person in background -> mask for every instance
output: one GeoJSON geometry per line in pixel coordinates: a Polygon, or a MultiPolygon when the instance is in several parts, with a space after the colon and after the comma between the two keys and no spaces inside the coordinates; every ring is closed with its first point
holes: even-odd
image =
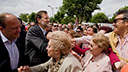
{"type": "Polygon", "coordinates": [[[87,36],[90,36],[94,34],[95,33],[97,33],[97,28],[95,27],[92,26],[94,25],[90,26],[87,28],[87,36]]]}
{"type": "Polygon", "coordinates": [[[102,34],[108,33],[113,31],[112,28],[111,28],[107,26],[101,26],[101,27],[97,29],[99,30],[98,33],[104,33],[102,34]]]}
{"type": "Polygon", "coordinates": [[[54,31],[58,31],[58,23],[53,23],[52,28],[52,33],[54,31]]]}
{"type": "Polygon", "coordinates": [[[35,25],[35,22],[30,22],[30,25],[33,26],[35,25]]]}
{"type": "Polygon", "coordinates": [[[83,37],[83,30],[80,25],[76,30],[76,33],[82,35],[83,37]]]}
{"type": "Polygon", "coordinates": [[[69,25],[67,27],[70,29],[68,30],[73,30],[73,24],[71,22],[67,24],[69,25]]]}
{"type": "Polygon", "coordinates": [[[86,36],[87,34],[87,29],[83,30],[83,35],[86,36]]]}
{"type": "Polygon", "coordinates": [[[29,24],[28,22],[28,26],[26,30],[27,31],[28,31],[30,27],[35,25],[35,22],[30,22],[29,24]]]}
{"type": "Polygon", "coordinates": [[[20,70],[23,70],[25,72],[80,72],[84,71],[82,69],[82,67],[80,63],[70,52],[70,51],[72,47],[72,45],[70,41],[71,37],[69,35],[62,31],[55,31],[50,34],[49,35],[49,42],[47,48],[48,52],[48,56],[52,58],[51,59],[45,63],[40,64],[32,67],[31,68],[27,67],[20,67],[19,71],[20,70]]]}
{"type": "Polygon", "coordinates": [[[74,38],[74,35],[77,33],[73,30],[69,30],[68,33],[68,35],[72,38],[74,38]]]}
{"type": "Polygon", "coordinates": [[[46,38],[46,34],[48,29],[48,25],[50,20],[46,11],[42,10],[38,12],[37,11],[36,18],[36,22],[35,22],[36,24],[29,29],[26,35],[26,39],[25,41],[26,47],[25,54],[29,57],[30,61],[29,67],[30,66],[31,66],[46,62],[47,61],[50,59],[47,55],[47,51],[46,48],[48,44],[48,39],[46,38]]]}
{"type": "Polygon", "coordinates": [[[59,24],[58,26],[58,30],[60,31],[64,31],[63,30],[62,24],[59,24]]]}
{"type": "Polygon", "coordinates": [[[21,26],[21,30],[20,35],[16,42],[20,43],[21,47],[23,50],[23,54],[25,54],[25,39],[27,31],[26,33],[25,29],[25,25],[24,27],[23,22],[19,17],[18,19],[20,22],[21,26]]]}
{"type": "Polygon", "coordinates": [[[64,23],[62,27],[64,31],[65,28],[67,28],[67,25],[65,24],[64,23]]]}
{"type": "Polygon", "coordinates": [[[68,34],[69,28],[66,27],[66,29],[65,27],[63,31],[68,34]]]}
{"type": "Polygon", "coordinates": [[[29,63],[29,59],[27,55],[26,57],[25,52],[25,40],[27,31],[26,33],[25,28],[25,27],[22,20],[19,18],[17,19],[19,20],[21,25],[21,29],[20,36],[17,38],[16,43],[20,43],[18,44],[21,48],[21,51],[22,55],[25,55],[24,57],[25,63],[27,66],[29,63]]]}
{"type": "Polygon", "coordinates": [[[8,13],[4,13],[0,14],[0,72],[18,72],[18,67],[24,65],[26,65],[26,61],[25,56],[23,51],[24,47],[23,49],[18,41],[16,43],[17,38],[19,38],[21,30],[21,26],[20,22],[17,18],[17,17],[12,14],[8,13]]]}

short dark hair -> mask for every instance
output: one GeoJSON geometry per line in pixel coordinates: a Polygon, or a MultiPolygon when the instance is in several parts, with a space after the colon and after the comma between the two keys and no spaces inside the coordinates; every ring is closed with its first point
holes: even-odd
{"type": "Polygon", "coordinates": [[[0,27],[1,25],[4,29],[5,27],[5,22],[6,14],[4,13],[2,14],[0,14],[0,27]]]}
{"type": "Polygon", "coordinates": [[[83,33],[83,28],[82,30],[81,26],[78,26],[77,30],[78,29],[80,29],[83,33]]]}
{"type": "Polygon", "coordinates": [[[17,18],[20,22],[21,26],[23,22],[22,23],[22,19],[17,17],[17,18]]]}
{"type": "Polygon", "coordinates": [[[123,9],[125,10],[121,10],[119,11],[115,14],[116,16],[120,14],[123,14],[125,19],[128,20],[128,9],[123,9]]]}
{"type": "Polygon", "coordinates": [[[41,19],[42,18],[42,14],[47,14],[47,11],[42,10],[38,12],[37,12],[36,16],[35,20],[36,18],[35,23],[39,23],[38,22],[37,18],[41,19]]]}
{"type": "Polygon", "coordinates": [[[116,16],[120,14],[128,14],[128,9],[123,9],[125,10],[121,10],[116,13],[116,16]]]}
{"type": "Polygon", "coordinates": [[[97,28],[92,25],[87,28],[92,28],[94,33],[97,33],[97,28]]]}

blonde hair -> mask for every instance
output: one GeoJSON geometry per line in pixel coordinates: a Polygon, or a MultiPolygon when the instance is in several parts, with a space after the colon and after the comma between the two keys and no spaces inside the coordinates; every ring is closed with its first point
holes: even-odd
{"type": "Polygon", "coordinates": [[[60,50],[60,52],[64,55],[70,54],[69,53],[72,47],[71,41],[70,43],[71,37],[69,35],[62,31],[55,31],[53,32],[49,35],[49,39],[51,40],[51,45],[53,46],[54,50],[60,50]]]}
{"type": "Polygon", "coordinates": [[[99,45],[97,46],[104,49],[102,50],[107,50],[109,47],[109,41],[108,37],[107,37],[100,33],[96,33],[98,34],[94,34],[92,37],[92,41],[96,44],[99,45]]]}

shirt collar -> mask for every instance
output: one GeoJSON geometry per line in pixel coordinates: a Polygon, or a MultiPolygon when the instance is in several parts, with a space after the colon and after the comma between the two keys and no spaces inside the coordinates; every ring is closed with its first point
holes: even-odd
{"type": "MultiPolygon", "coordinates": [[[[10,42],[3,34],[0,30],[0,32],[1,38],[4,43],[6,42],[10,42]]],[[[14,39],[14,40],[11,41],[14,42],[18,39],[14,39]]]]}
{"type": "Polygon", "coordinates": [[[0,33],[2,40],[4,43],[8,41],[9,41],[3,34],[0,30],[0,33]]]}
{"type": "Polygon", "coordinates": [[[41,27],[39,24],[40,29],[42,30],[44,35],[46,34],[46,31],[42,28],[41,27]]]}
{"type": "MultiPolygon", "coordinates": [[[[127,33],[124,37],[125,41],[128,41],[128,35],[127,33]]],[[[120,39],[118,34],[117,37],[119,39],[120,39]]]]}
{"type": "Polygon", "coordinates": [[[126,34],[124,38],[127,42],[128,40],[128,34],[126,34]]]}

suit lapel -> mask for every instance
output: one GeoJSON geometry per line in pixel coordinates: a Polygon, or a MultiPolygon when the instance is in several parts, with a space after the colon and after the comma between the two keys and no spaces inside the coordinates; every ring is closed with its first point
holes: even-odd
{"type": "Polygon", "coordinates": [[[1,38],[1,35],[0,38],[0,54],[4,56],[1,57],[4,57],[5,59],[5,57],[10,60],[8,52],[1,38]]]}
{"type": "Polygon", "coordinates": [[[44,42],[47,42],[47,38],[46,37],[41,29],[37,23],[36,25],[37,30],[38,29],[41,36],[40,37],[46,41],[44,42]]]}

